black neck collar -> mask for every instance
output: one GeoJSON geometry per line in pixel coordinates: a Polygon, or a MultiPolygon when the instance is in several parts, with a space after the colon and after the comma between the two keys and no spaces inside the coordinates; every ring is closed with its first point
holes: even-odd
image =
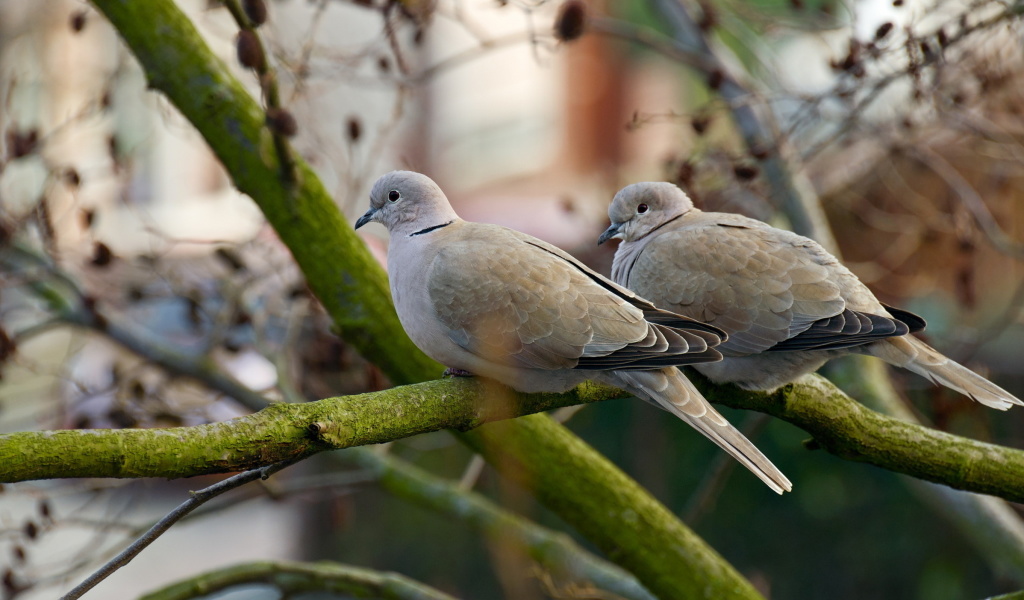
{"type": "Polygon", "coordinates": [[[428,233],[447,226],[455,222],[452,220],[447,222],[422,229],[411,234],[409,237],[415,236],[428,233]]]}

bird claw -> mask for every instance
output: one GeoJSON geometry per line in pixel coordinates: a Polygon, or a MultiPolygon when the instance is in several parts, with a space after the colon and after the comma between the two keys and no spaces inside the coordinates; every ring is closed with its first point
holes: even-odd
{"type": "Polygon", "coordinates": [[[446,368],[441,377],[474,377],[473,373],[465,370],[453,368],[446,368]]]}

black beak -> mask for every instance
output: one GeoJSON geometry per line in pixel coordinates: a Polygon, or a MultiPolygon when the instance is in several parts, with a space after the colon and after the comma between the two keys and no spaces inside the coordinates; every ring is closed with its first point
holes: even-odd
{"type": "Polygon", "coordinates": [[[600,245],[612,238],[618,234],[622,224],[615,224],[613,223],[602,233],[598,239],[598,245],[600,245]]]}
{"type": "Polygon", "coordinates": [[[357,220],[354,226],[354,229],[358,229],[364,225],[372,221],[377,211],[377,209],[370,207],[366,213],[357,220]]]}

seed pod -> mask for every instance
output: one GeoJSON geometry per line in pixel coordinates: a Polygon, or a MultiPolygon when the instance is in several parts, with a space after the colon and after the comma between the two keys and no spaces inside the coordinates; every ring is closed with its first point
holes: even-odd
{"type": "Polygon", "coordinates": [[[759,170],[756,166],[750,165],[739,164],[733,166],[733,172],[738,179],[745,181],[749,181],[755,178],[759,174],[759,170]]]}
{"type": "Polygon", "coordinates": [[[83,10],[81,11],[77,11],[72,14],[69,24],[71,29],[74,33],[80,33],[84,28],[87,21],[87,12],[83,10]]]}
{"type": "Polygon", "coordinates": [[[16,344],[3,328],[0,328],[0,362],[4,361],[16,351],[16,344]]]}
{"type": "Polygon", "coordinates": [[[243,0],[243,10],[253,25],[257,27],[266,22],[267,18],[267,7],[264,0],[243,0]]]}
{"type": "Polygon", "coordinates": [[[556,17],[554,30],[556,38],[564,42],[570,42],[582,36],[585,31],[586,26],[587,12],[586,5],[581,0],[569,0],[562,4],[556,17]]]}
{"type": "Polygon", "coordinates": [[[708,78],[707,83],[709,88],[713,90],[718,90],[721,86],[724,81],[725,77],[724,73],[720,69],[716,69],[708,74],[708,78]]]}
{"type": "Polygon", "coordinates": [[[112,262],[115,256],[107,245],[101,242],[97,242],[94,247],[93,257],[90,262],[93,266],[100,267],[106,267],[112,262]]]}
{"type": "Polygon", "coordinates": [[[62,178],[67,185],[73,188],[78,188],[81,184],[81,177],[77,170],[73,168],[66,168],[62,174],[62,178]]]}
{"type": "Polygon", "coordinates": [[[691,128],[699,135],[703,135],[709,127],[711,120],[710,116],[706,115],[699,115],[693,117],[691,120],[691,128]]]}
{"type": "Polygon", "coordinates": [[[275,134],[282,135],[286,137],[293,137],[297,132],[297,123],[293,115],[285,109],[281,108],[272,108],[267,110],[266,122],[268,126],[275,134]]]}
{"type": "Polygon", "coordinates": [[[692,182],[694,175],[694,166],[688,161],[681,162],[676,170],[675,177],[675,182],[684,187],[688,187],[692,182]]]}
{"type": "Polygon", "coordinates": [[[362,126],[360,120],[356,117],[350,117],[347,121],[347,134],[350,142],[355,142],[360,139],[362,132],[362,126]]]}
{"type": "Polygon", "coordinates": [[[38,131],[34,129],[26,131],[16,131],[12,129],[7,131],[7,145],[8,151],[14,159],[23,157],[35,151],[39,138],[38,131]]]}
{"type": "Polygon", "coordinates": [[[220,247],[215,250],[214,254],[217,259],[233,272],[242,272],[246,271],[246,265],[239,255],[234,250],[224,247],[220,247]]]}
{"type": "Polygon", "coordinates": [[[266,59],[260,42],[258,37],[254,31],[246,30],[239,31],[239,33],[236,43],[236,48],[239,61],[245,67],[261,71],[266,67],[266,59]]]}

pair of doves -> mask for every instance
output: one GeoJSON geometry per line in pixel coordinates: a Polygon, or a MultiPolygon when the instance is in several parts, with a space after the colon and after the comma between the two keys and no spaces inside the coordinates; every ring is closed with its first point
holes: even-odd
{"type": "Polygon", "coordinates": [[[588,379],[619,387],[674,414],[724,449],[778,493],[791,490],[791,482],[751,443],[708,403],[677,366],[691,365],[715,382],[730,382],[749,390],[771,390],[819,368],[828,360],[849,353],[868,354],[917,373],[1001,411],[1022,401],[908,334],[926,326],[919,316],[881,304],[860,280],[814,241],[743,216],[697,210],[683,191],[669,183],[637,183],[620,190],[609,208],[611,225],[598,239],[621,238],[609,281],[561,249],[513,229],[461,220],[440,188],[424,174],[397,170],[381,177],[372,188],[369,209],[356,223],[356,229],[373,220],[389,230],[388,270],[391,292],[402,324],[418,348],[451,370],[490,377],[523,392],[563,392],[588,379]]]}

